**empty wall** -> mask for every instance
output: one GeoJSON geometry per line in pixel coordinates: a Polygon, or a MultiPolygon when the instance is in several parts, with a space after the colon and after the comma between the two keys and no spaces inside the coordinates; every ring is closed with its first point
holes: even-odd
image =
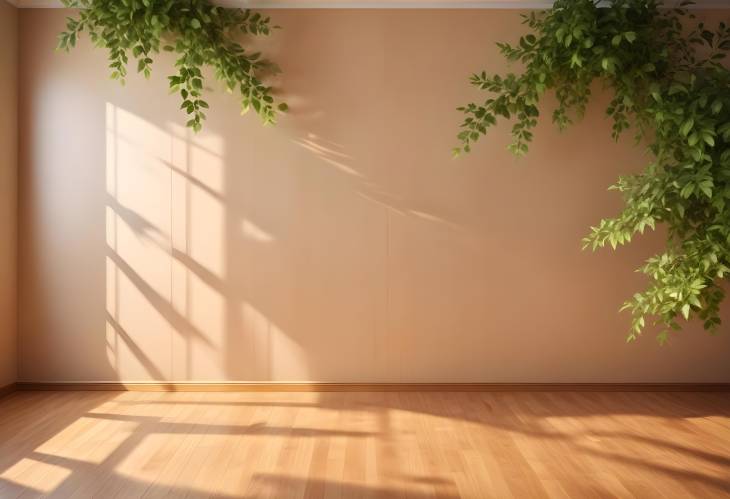
{"type": "Polygon", "coordinates": [[[16,252],[17,238],[16,234],[17,148],[17,83],[18,47],[17,43],[18,11],[4,0],[0,0],[0,388],[15,382],[17,374],[16,285],[16,252]]]}
{"type": "Polygon", "coordinates": [[[528,157],[517,161],[506,150],[509,126],[501,126],[479,143],[473,154],[454,161],[450,155],[460,119],[455,107],[477,96],[466,82],[472,70],[504,71],[506,67],[493,42],[515,39],[522,26],[516,10],[272,10],[274,21],[281,26],[264,48],[285,70],[275,83],[292,110],[275,128],[262,128],[254,115],[240,117],[237,102],[210,79],[210,114],[202,134],[187,132],[176,96],[168,96],[165,77],[171,70],[171,58],[159,55],[150,81],[132,75],[124,89],[108,79],[104,51],[92,49],[86,40],[68,56],[53,51],[67,11],[28,10],[21,12],[20,378],[25,381],[184,380],[475,382],[730,382],[730,334],[711,337],[692,325],[661,349],[650,334],[632,345],[625,342],[630,317],[616,310],[644,281],[634,270],[662,244],[661,234],[652,234],[617,252],[582,253],[580,241],[591,224],[618,211],[621,199],[605,189],[621,174],[640,168],[650,159],[630,142],[612,143],[601,96],[582,124],[562,134],[544,122],[528,157]]]}

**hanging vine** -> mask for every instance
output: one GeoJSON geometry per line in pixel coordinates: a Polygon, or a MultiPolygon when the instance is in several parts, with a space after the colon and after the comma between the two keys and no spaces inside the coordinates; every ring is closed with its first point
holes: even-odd
{"type": "Polygon", "coordinates": [[[551,120],[562,130],[583,114],[591,97],[591,85],[598,79],[612,92],[613,97],[606,111],[612,121],[615,140],[633,124],[637,140],[648,144],[654,161],[638,174],[621,177],[612,188],[622,194],[626,205],[616,217],[600,221],[583,242],[592,249],[628,244],[636,234],[664,223],[668,228],[667,248],[639,269],[649,277],[649,285],[623,305],[634,314],[628,339],[635,339],[649,324],[660,325],[659,342],[667,342],[669,331],[681,329],[678,319],[698,317],[708,331],[716,331],[721,323],[719,307],[725,296],[723,286],[730,274],[730,72],[723,62],[730,48],[730,27],[723,21],[713,28],[697,20],[684,2],[672,10],[653,0],[557,0],[551,10],[527,15],[524,22],[532,32],[521,37],[517,45],[497,44],[507,60],[523,63],[524,71],[502,75],[474,74],[470,83],[491,94],[486,100],[459,108],[465,115],[456,153],[469,152],[476,141],[501,119],[513,119],[511,151],[519,155],[527,153],[540,112],[539,103],[545,92],[553,92],[558,103],[551,120]]]}
{"type": "Polygon", "coordinates": [[[176,54],[176,73],[168,77],[171,90],[178,93],[182,101],[181,108],[188,114],[187,126],[199,132],[209,106],[202,96],[205,80],[202,69],[205,65],[214,68],[216,78],[224,83],[229,92],[239,94],[243,113],[252,107],[266,125],[275,122],[277,111],[286,111],[286,103],[275,104],[271,88],[262,81],[262,74],[278,71],[276,66],[256,53],[249,51],[236,41],[240,35],[269,35],[274,28],[269,18],[248,10],[223,8],[212,4],[206,0],[63,0],[65,6],[80,9],[78,16],[68,18],[66,31],[59,35],[59,48],[67,51],[74,47],[82,32],[86,31],[95,45],[108,50],[112,78],[124,84],[130,56],[135,60],[138,72],[150,77],[154,55],[162,49],[176,54]]]}

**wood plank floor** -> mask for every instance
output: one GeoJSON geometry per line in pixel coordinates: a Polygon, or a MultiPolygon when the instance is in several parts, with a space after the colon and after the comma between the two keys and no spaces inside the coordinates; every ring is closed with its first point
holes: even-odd
{"type": "Polygon", "coordinates": [[[627,497],[730,497],[730,393],[169,393],[113,392],[20,392],[0,400],[0,498],[54,497],[63,498],[163,497],[276,498],[439,497],[558,498],[627,497]]]}

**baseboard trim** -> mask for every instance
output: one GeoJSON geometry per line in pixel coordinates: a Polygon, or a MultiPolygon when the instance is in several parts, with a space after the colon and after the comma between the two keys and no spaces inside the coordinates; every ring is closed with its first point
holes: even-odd
{"type": "Polygon", "coordinates": [[[221,383],[157,382],[18,382],[10,389],[26,391],[126,391],[149,392],[572,392],[730,392],[730,383],[284,383],[268,382],[264,383],[238,382],[221,383]]]}
{"type": "Polygon", "coordinates": [[[0,398],[2,398],[9,395],[13,393],[17,390],[17,384],[15,383],[11,383],[11,384],[4,386],[0,387],[0,398]]]}

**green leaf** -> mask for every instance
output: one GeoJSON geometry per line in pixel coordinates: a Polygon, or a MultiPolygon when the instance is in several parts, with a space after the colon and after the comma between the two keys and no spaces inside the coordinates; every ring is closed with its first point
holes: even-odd
{"type": "Polygon", "coordinates": [[[694,121],[692,118],[688,118],[683,124],[680,129],[680,134],[685,137],[688,135],[694,125],[694,121]]]}
{"type": "Polygon", "coordinates": [[[684,304],[681,309],[682,316],[686,319],[689,319],[690,309],[690,305],[688,304],[684,304]]]}

